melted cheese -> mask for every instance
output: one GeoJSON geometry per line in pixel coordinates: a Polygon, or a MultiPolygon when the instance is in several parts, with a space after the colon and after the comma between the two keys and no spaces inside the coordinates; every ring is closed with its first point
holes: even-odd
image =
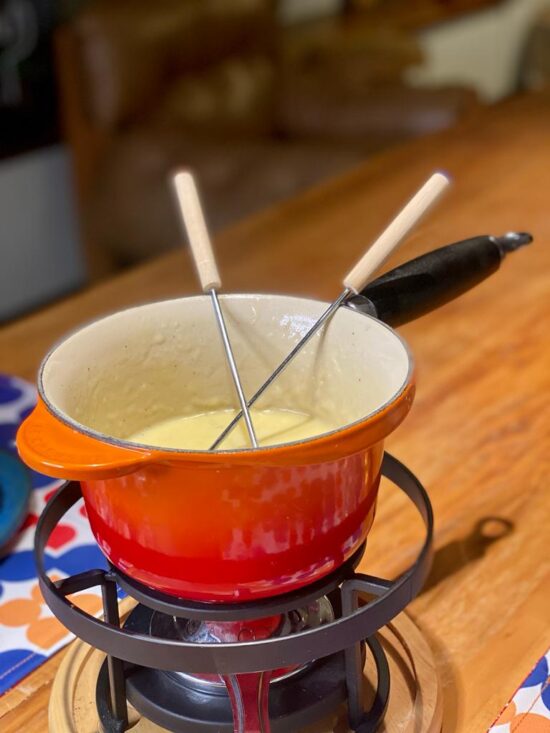
{"type": "MultiPolygon", "coordinates": [[[[193,450],[207,450],[236,414],[236,410],[219,410],[195,415],[172,418],[152,425],[130,436],[127,440],[152,446],[193,450]]],[[[259,410],[252,408],[250,412],[259,444],[265,446],[301,440],[330,431],[336,426],[308,414],[282,409],[273,409],[259,410]]],[[[250,447],[250,443],[244,420],[241,419],[235,428],[220,445],[220,449],[236,449],[250,447]]]]}

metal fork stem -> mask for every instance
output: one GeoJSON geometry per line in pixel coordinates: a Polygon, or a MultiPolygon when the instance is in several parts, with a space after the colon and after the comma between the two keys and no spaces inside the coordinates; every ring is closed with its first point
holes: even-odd
{"type": "Polygon", "coordinates": [[[258,448],[258,443],[246,400],[228,334],[222,310],[219,302],[218,293],[213,287],[210,291],[211,297],[216,317],[233,380],[238,396],[241,407],[239,417],[244,416],[246,426],[251,443],[254,448],[258,448]]]}
{"type": "Polygon", "coordinates": [[[346,288],[334,302],[328,307],[305,335],[295,346],[250,399],[246,405],[233,419],[227,426],[210,447],[210,450],[215,450],[232,430],[243,416],[246,418],[246,409],[252,406],[305,345],[306,345],[315,334],[332,316],[344,301],[351,295],[352,291],[346,288]]]}

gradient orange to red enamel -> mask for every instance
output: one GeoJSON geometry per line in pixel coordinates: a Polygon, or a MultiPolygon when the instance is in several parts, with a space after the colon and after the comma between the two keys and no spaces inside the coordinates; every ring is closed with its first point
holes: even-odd
{"type": "Polygon", "coordinates": [[[99,545],[113,564],[138,581],[170,594],[206,601],[244,601],[289,591],[311,582],[339,567],[364,541],[373,519],[382,453],[380,444],[362,453],[326,463],[292,467],[226,466],[215,472],[171,466],[150,466],[123,477],[82,483],[89,520],[99,545]]]}

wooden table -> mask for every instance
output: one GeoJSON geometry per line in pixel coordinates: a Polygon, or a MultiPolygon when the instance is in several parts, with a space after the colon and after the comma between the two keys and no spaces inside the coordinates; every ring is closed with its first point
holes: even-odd
{"type": "MultiPolygon", "coordinates": [[[[533,231],[536,243],[507,260],[499,273],[462,298],[402,329],[416,356],[419,372],[417,399],[411,415],[389,442],[389,448],[416,472],[429,490],[436,514],[436,559],[426,590],[409,607],[434,647],[444,688],[445,731],[484,732],[550,642],[550,582],[548,544],[550,525],[549,476],[550,298],[550,93],[512,101],[487,111],[460,128],[382,154],[351,173],[225,231],[216,239],[226,289],[281,291],[331,298],[339,291],[339,279],[381,227],[436,166],[447,170],[455,177],[455,188],[389,265],[443,244],[482,232],[499,234],[513,229],[533,231]]],[[[197,291],[188,256],[182,251],[171,254],[5,328],[0,334],[0,370],[32,379],[43,354],[64,332],[95,316],[133,303],[197,291]]],[[[385,487],[363,569],[383,574],[400,571],[414,557],[420,526],[395,491],[385,487]]],[[[0,727],[3,733],[46,732],[48,691],[60,654],[0,700],[0,727]]]]}

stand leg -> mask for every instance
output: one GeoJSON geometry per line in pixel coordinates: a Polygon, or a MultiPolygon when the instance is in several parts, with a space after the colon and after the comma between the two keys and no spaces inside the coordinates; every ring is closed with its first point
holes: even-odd
{"type": "MultiPolygon", "coordinates": [[[[107,660],[110,691],[111,705],[113,716],[120,725],[120,730],[126,730],[128,726],[128,716],[123,661],[108,655],[107,660]]],[[[106,578],[102,586],[102,592],[104,611],[104,617],[106,622],[114,626],[120,627],[120,619],[118,609],[117,587],[115,582],[106,578]]]]}
{"type": "MultiPolygon", "coordinates": [[[[348,721],[351,729],[357,733],[375,733],[379,728],[388,703],[390,688],[389,668],[386,656],[382,646],[375,635],[365,640],[367,652],[371,654],[376,665],[378,681],[374,699],[370,710],[365,711],[363,704],[363,695],[364,679],[363,674],[364,662],[361,642],[345,650],[346,682],[348,697],[348,721]]],[[[358,577],[344,582],[341,587],[342,615],[347,616],[358,610],[359,600],[359,590],[358,577]]],[[[363,575],[362,580],[363,588],[368,582],[368,591],[378,596],[388,585],[387,581],[369,576],[363,575]]]]}
{"type": "MultiPolygon", "coordinates": [[[[361,643],[359,642],[345,650],[346,681],[348,696],[348,715],[350,728],[353,730],[358,730],[365,716],[365,711],[363,705],[363,659],[361,643]]],[[[358,593],[353,589],[348,587],[344,584],[342,588],[342,612],[344,616],[348,616],[356,610],[358,606],[358,593]]]]}
{"type": "Polygon", "coordinates": [[[234,733],[270,733],[269,709],[269,684],[272,674],[271,670],[257,673],[229,675],[223,677],[231,702],[234,724],[234,733]]]}

